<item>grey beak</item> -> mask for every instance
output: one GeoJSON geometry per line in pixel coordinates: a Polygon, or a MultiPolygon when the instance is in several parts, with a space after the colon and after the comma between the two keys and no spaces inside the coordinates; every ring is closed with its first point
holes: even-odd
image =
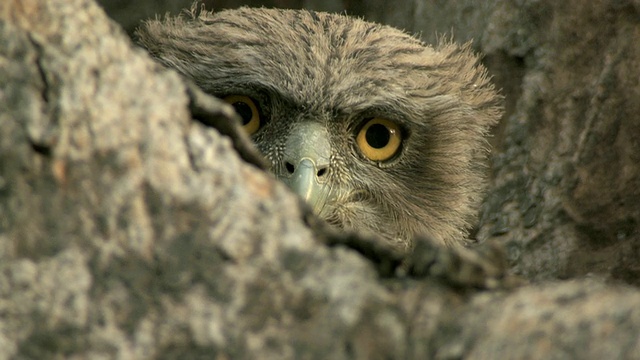
{"type": "Polygon", "coordinates": [[[319,214],[333,195],[331,187],[327,185],[325,176],[328,172],[331,150],[327,131],[320,123],[308,122],[297,125],[292,131],[286,142],[283,171],[275,175],[310,205],[315,213],[319,214]]]}
{"type": "Polygon", "coordinates": [[[289,181],[289,185],[291,189],[305,200],[309,202],[315,199],[318,192],[316,188],[320,186],[317,175],[318,172],[317,167],[311,159],[307,158],[303,158],[295,168],[294,172],[289,181]]]}

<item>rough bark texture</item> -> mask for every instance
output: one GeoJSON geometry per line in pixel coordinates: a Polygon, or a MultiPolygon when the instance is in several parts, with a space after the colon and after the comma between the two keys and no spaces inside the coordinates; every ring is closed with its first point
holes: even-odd
{"type": "MultiPolygon", "coordinates": [[[[7,0],[0,3],[0,358],[333,358],[640,358],[640,293],[636,288],[583,279],[504,288],[501,262],[472,251],[459,258],[422,242],[408,262],[409,276],[397,276],[383,262],[397,262],[393,255],[359,238],[328,233],[285,188],[259,169],[245,138],[235,132],[230,108],[194,90],[174,73],[157,67],[91,0],[7,0]],[[475,264],[472,277],[451,264],[475,264]]],[[[508,116],[497,132],[494,178],[478,237],[495,239],[506,244],[513,271],[533,280],[582,277],[590,271],[638,285],[640,241],[639,160],[639,2],[599,1],[585,3],[533,1],[484,2],[412,2],[414,23],[395,24],[426,34],[458,28],[453,20],[464,21],[455,35],[460,40],[475,36],[508,100],[508,116]]],[[[372,1],[355,5],[374,20],[406,19],[399,4],[388,10],[372,1]]]]}

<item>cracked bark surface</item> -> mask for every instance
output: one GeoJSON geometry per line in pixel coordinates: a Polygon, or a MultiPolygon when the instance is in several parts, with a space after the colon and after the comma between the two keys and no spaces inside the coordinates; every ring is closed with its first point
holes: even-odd
{"type": "MultiPolygon", "coordinates": [[[[235,130],[230,107],[199,93],[172,72],[156,66],[91,0],[11,0],[0,3],[0,359],[19,358],[274,358],[546,358],[640,358],[640,292],[635,288],[588,278],[509,287],[499,253],[475,248],[461,254],[432,248],[425,240],[408,261],[414,265],[405,277],[392,270],[402,258],[369,239],[326,231],[285,187],[263,172],[251,149],[235,130]],[[457,265],[471,265],[471,278],[457,265]]],[[[539,41],[522,53],[489,36],[482,41],[490,62],[522,56],[524,68],[504,67],[521,73],[522,87],[500,139],[496,165],[496,184],[487,204],[485,223],[480,229],[501,242],[563,239],[574,249],[583,248],[583,238],[553,226],[560,213],[571,219],[599,220],[606,234],[623,218],[635,219],[637,203],[629,201],[605,218],[600,201],[615,191],[626,200],[633,196],[636,168],[626,161],[634,160],[637,117],[627,115],[637,107],[638,77],[621,76],[637,72],[636,42],[612,41],[600,61],[584,61],[583,72],[564,72],[575,60],[547,54],[544,46],[560,48],[564,41],[539,41]],[[505,232],[493,233],[496,212],[516,216],[530,190],[540,189],[537,216],[518,215],[505,232]],[[595,135],[582,137],[571,109],[583,109],[595,135]],[[569,167],[563,159],[574,139],[584,139],[580,154],[569,167]],[[559,96],[571,82],[549,81],[547,70],[577,83],[568,98],[559,96]],[[525,153],[556,143],[560,137],[570,144],[542,155],[525,153]],[[558,181],[541,184],[550,169],[572,170],[558,181]],[[605,161],[622,168],[619,176],[595,171],[605,161]],[[551,185],[573,183],[572,192],[558,194],[551,185]],[[590,189],[603,189],[606,181],[621,181],[595,198],[590,189]],[[557,127],[549,131],[556,109],[565,109],[557,127]],[[602,82],[591,83],[585,76],[594,72],[602,82]],[[626,153],[617,164],[607,155],[626,153]],[[532,129],[532,113],[542,120],[532,129]],[[613,151],[603,152],[594,144],[602,144],[613,151]],[[584,107],[568,107],[569,98],[584,107]],[[548,131],[568,136],[546,136],[548,131]]],[[[535,279],[580,276],[585,272],[562,273],[553,269],[528,274],[526,259],[538,256],[543,246],[514,259],[513,246],[507,248],[516,271],[535,279]]],[[[609,10],[606,20],[624,21],[613,35],[623,37],[637,32],[637,18],[609,10]]],[[[512,24],[529,15],[501,3],[509,16],[495,24],[512,24]]],[[[627,254],[631,262],[617,264],[633,280],[635,258],[627,254]]],[[[577,21],[606,2],[597,2],[592,10],[581,9],[572,19],[577,21]]],[[[621,243],[635,244],[633,225],[621,243]]],[[[558,264],[565,264],[572,258],[559,251],[558,264]]],[[[589,33],[596,43],[604,42],[601,33],[589,33]]],[[[504,74],[498,81],[521,82],[504,74]]],[[[502,33],[505,40],[520,33],[502,33]]]]}

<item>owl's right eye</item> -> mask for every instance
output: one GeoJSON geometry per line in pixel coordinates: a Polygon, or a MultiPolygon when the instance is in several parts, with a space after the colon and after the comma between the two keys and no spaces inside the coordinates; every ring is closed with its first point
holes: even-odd
{"type": "Polygon", "coordinates": [[[241,118],[243,123],[243,126],[248,135],[252,135],[259,130],[261,123],[261,117],[256,104],[250,97],[242,95],[231,95],[223,98],[224,101],[232,105],[241,118]]]}
{"type": "Polygon", "coordinates": [[[401,150],[402,137],[402,133],[399,125],[389,120],[382,118],[373,118],[368,120],[360,130],[356,138],[357,145],[364,156],[373,161],[385,161],[394,157],[401,150]]]}

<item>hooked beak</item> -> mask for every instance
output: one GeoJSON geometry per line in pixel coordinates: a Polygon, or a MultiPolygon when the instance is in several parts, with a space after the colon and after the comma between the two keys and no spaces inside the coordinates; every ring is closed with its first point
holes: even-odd
{"type": "Polygon", "coordinates": [[[318,172],[318,168],[310,158],[303,158],[295,168],[294,172],[290,178],[285,181],[285,182],[291,189],[308,203],[316,214],[319,214],[328,202],[330,200],[331,190],[326,184],[319,181],[318,172]]]}
{"type": "Polygon", "coordinates": [[[327,179],[331,149],[326,129],[321,124],[314,122],[308,122],[297,125],[286,140],[283,172],[275,175],[307,202],[316,214],[320,214],[327,204],[335,199],[335,193],[327,183],[327,179]]]}

